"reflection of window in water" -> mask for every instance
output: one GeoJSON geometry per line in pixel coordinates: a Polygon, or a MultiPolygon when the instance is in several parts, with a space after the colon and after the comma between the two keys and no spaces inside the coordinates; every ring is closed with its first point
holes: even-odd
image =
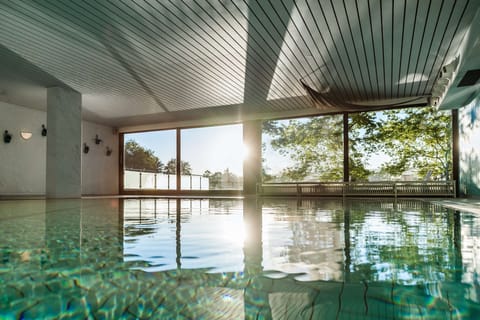
{"type": "MultiPolygon", "coordinates": [[[[72,284],[56,291],[55,295],[67,301],[80,297],[88,303],[88,311],[98,315],[102,310],[94,298],[101,296],[120,304],[141,301],[155,306],[144,311],[154,318],[160,311],[164,315],[180,310],[192,318],[223,311],[232,318],[261,314],[267,317],[350,317],[358,315],[375,318],[429,315],[446,316],[461,309],[464,315],[474,317],[478,309],[474,280],[477,273],[477,243],[480,236],[480,221],[475,214],[456,213],[433,204],[418,200],[365,199],[360,201],[345,199],[244,199],[240,200],[143,198],[100,202],[96,200],[82,200],[81,209],[52,207],[38,219],[23,219],[13,216],[0,224],[0,234],[7,235],[0,248],[1,266],[0,277],[9,300],[0,299],[0,310],[14,310],[5,304],[23,304],[26,298],[37,306],[51,301],[47,287],[53,288],[60,283],[72,284]],[[46,227],[34,234],[18,232],[22,230],[37,230],[42,220],[46,227]],[[45,295],[30,296],[34,291],[24,288],[40,288],[45,295]],[[435,301],[427,306],[424,301],[435,301]],[[187,311],[184,305],[193,305],[187,311]]],[[[133,314],[141,316],[140,311],[132,309],[133,314]]],[[[81,310],[87,305],[78,304],[81,310]]]]}

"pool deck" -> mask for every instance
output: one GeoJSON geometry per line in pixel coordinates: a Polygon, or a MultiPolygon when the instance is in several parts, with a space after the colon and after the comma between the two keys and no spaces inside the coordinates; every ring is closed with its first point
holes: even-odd
{"type": "MultiPolygon", "coordinates": [[[[456,210],[469,212],[477,214],[480,214],[480,198],[424,198],[425,201],[429,201],[436,204],[442,205],[442,206],[456,210]]],[[[82,199],[122,198],[185,198],[179,196],[150,196],[140,195],[136,196],[128,195],[108,195],[104,196],[83,196],[82,199]]],[[[32,200],[45,199],[45,196],[0,196],[0,200],[32,200]]],[[[186,198],[230,198],[241,199],[244,197],[229,197],[221,196],[217,197],[213,196],[197,196],[199,197],[191,196],[187,196],[186,198]]]]}
{"type": "Polygon", "coordinates": [[[450,208],[456,210],[469,212],[477,214],[480,214],[480,199],[468,198],[456,198],[454,199],[445,199],[431,200],[432,203],[439,204],[445,207],[450,208]]]}

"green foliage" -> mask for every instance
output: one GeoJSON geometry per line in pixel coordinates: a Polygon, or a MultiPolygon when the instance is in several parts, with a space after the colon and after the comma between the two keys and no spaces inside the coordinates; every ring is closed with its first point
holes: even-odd
{"type": "MultiPolygon", "coordinates": [[[[154,151],[143,147],[133,140],[128,140],[125,145],[125,169],[141,170],[176,175],[176,159],[174,158],[169,160],[165,166],[158,157],[154,155],[154,151]]],[[[192,174],[192,169],[190,163],[181,160],[181,175],[188,175],[192,174]]]]}
{"type": "Polygon", "coordinates": [[[350,176],[352,181],[366,181],[373,172],[369,170],[365,167],[366,161],[369,158],[370,154],[376,151],[375,145],[378,141],[371,135],[376,129],[379,124],[375,120],[375,113],[371,112],[369,113],[355,113],[349,115],[349,122],[348,126],[349,130],[349,166],[350,176]]]}
{"type": "Polygon", "coordinates": [[[128,140],[125,145],[125,168],[127,169],[142,170],[154,172],[159,172],[163,171],[164,166],[162,162],[155,156],[153,151],[145,148],[141,146],[136,142],[132,140],[128,140]]]}
{"type": "Polygon", "coordinates": [[[211,171],[207,170],[203,173],[203,177],[209,178],[209,187],[212,191],[212,189],[221,189],[238,186],[240,181],[240,178],[234,174],[227,168],[223,173],[218,171],[213,173],[211,171]]]}
{"type": "MultiPolygon", "coordinates": [[[[175,158],[171,158],[167,163],[165,167],[164,173],[167,174],[176,174],[176,172],[177,162],[175,158]]],[[[183,175],[188,175],[192,174],[192,169],[190,163],[187,162],[182,160],[180,164],[180,174],[183,175]]]]}
{"type": "Polygon", "coordinates": [[[390,161],[383,165],[382,171],[392,175],[399,175],[409,169],[417,169],[419,176],[425,177],[429,171],[432,177],[440,179],[451,179],[452,167],[451,116],[449,112],[438,111],[431,107],[426,108],[414,108],[399,110],[391,110],[382,112],[385,119],[375,126],[374,130],[366,137],[367,141],[376,141],[375,147],[391,157],[390,161]]]}
{"type": "Polygon", "coordinates": [[[342,129],[343,117],[340,115],[334,116],[315,117],[307,120],[289,120],[287,124],[274,121],[265,122],[263,128],[265,132],[272,136],[271,144],[273,149],[293,160],[294,165],[285,169],[282,173],[283,179],[298,181],[299,180],[310,179],[328,181],[338,181],[343,179],[343,136],[342,129]]]}
{"type": "MultiPolygon", "coordinates": [[[[440,112],[428,107],[391,110],[376,112],[353,113],[349,115],[349,169],[352,180],[365,181],[373,173],[365,167],[368,160],[375,153],[382,152],[391,158],[381,168],[381,173],[397,176],[410,169],[417,169],[419,176],[425,177],[429,171],[432,177],[440,179],[451,179],[452,165],[451,134],[451,118],[449,112],[440,112]]],[[[343,179],[343,126],[342,115],[314,117],[300,120],[278,121],[266,121],[263,125],[263,132],[271,136],[271,147],[282,155],[289,157],[294,164],[284,169],[279,178],[283,180],[297,181],[313,179],[324,181],[338,181],[343,179]]],[[[275,178],[267,175],[264,167],[264,182],[275,178]]]]}

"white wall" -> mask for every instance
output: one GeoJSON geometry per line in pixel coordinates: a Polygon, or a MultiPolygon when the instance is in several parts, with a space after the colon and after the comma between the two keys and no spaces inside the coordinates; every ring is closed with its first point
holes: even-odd
{"type": "Polygon", "coordinates": [[[83,121],[82,126],[82,195],[118,194],[118,135],[113,128],[89,122],[83,121]],[[89,153],[83,153],[83,145],[85,142],[89,147],[89,153]],[[105,155],[107,146],[113,150],[110,156],[105,155]],[[103,141],[97,145],[94,140],[96,135],[103,141]]]}
{"type": "Polygon", "coordinates": [[[46,123],[46,113],[41,111],[20,107],[6,103],[0,102],[0,195],[15,195],[19,194],[34,195],[41,195],[45,194],[46,169],[46,137],[41,136],[41,125],[46,123]],[[12,134],[12,141],[8,144],[3,143],[3,134],[6,129],[12,134]],[[32,137],[28,140],[23,140],[20,136],[20,130],[27,130],[32,132],[32,137]]]}
{"type": "MultiPolygon", "coordinates": [[[[46,121],[46,112],[40,111],[0,102],[0,195],[44,195],[46,180],[46,142],[48,137],[41,136],[41,125],[45,124],[48,128],[46,121]],[[23,140],[20,136],[21,129],[31,131],[33,135],[30,140],[23,140]],[[3,143],[3,134],[6,129],[13,135],[11,143],[7,144],[3,143]]],[[[118,194],[118,135],[114,133],[113,128],[89,122],[82,121],[82,140],[90,146],[90,151],[87,155],[82,152],[82,194],[96,195],[109,194],[118,194]],[[93,140],[97,133],[103,141],[100,145],[96,145],[93,140]],[[106,146],[113,149],[111,156],[106,156],[106,146]]]]}

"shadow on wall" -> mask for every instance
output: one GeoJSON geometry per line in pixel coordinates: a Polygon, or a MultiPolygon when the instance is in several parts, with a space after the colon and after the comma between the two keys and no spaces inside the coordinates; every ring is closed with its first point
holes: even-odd
{"type": "Polygon", "coordinates": [[[463,196],[480,196],[480,122],[478,118],[478,113],[480,106],[480,96],[479,96],[469,104],[460,110],[460,188],[459,193],[463,196]]]}
{"type": "Polygon", "coordinates": [[[480,157],[473,148],[469,150],[471,151],[462,155],[460,162],[460,189],[459,191],[461,196],[480,196],[480,169],[480,157]]]}

